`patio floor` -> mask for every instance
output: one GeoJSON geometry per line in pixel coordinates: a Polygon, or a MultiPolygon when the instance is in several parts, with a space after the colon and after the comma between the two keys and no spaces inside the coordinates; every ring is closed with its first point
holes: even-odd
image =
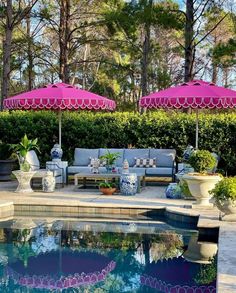
{"type": "Polygon", "coordinates": [[[30,206],[34,207],[34,211],[38,207],[38,212],[47,210],[47,207],[53,206],[58,211],[65,211],[65,207],[69,211],[74,211],[74,208],[79,214],[79,208],[87,209],[88,213],[96,211],[96,208],[105,208],[109,213],[109,209],[116,208],[121,210],[126,208],[149,209],[155,209],[164,208],[168,211],[190,216],[199,216],[198,227],[220,227],[218,253],[218,288],[217,292],[236,292],[236,232],[236,223],[219,221],[219,212],[216,208],[210,207],[198,208],[192,200],[173,200],[165,198],[165,190],[166,186],[148,186],[140,193],[133,196],[123,196],[119,195],[107,196],[101,195],[99,191],[88,191],[74,190],[74,185],[69,185],[62,188],[58,189],[53,193],[44,193],[40,191],[27,194],[21,194],[13,192],[15,191],[17,184],[16,180],[11,182],[4,182],[0,183],[0,208],[14,209],[28,211],[23,207],[27,205],[30,212],[30,206]]]}

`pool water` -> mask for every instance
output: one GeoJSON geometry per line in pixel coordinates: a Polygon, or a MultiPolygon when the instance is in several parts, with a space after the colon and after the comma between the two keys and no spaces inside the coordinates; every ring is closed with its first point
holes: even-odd
{"type": "Polygon", "coordinates": [[[192,230],[176,229],[163,222],[147,223],[123,222],[113,222],[82,220],[78,221],[44,220],[21,218],[1,223],[0,228],[0,292],[94,292],[98,293],[105,292],[169,292],[173,293],[192,292],[216,292],[216,257],[212,257],[217,252],[217,245],[213,243],[197,243],[198,233],[192,230]]]}

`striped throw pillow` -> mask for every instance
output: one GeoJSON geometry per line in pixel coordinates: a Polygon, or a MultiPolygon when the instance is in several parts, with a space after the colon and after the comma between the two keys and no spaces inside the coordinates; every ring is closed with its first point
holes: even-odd
{"type": "Polygon", "coordinates": [[[135,163],[134,167],[147,168],[156,168],[156,158],[135,158],[135,163]]]}

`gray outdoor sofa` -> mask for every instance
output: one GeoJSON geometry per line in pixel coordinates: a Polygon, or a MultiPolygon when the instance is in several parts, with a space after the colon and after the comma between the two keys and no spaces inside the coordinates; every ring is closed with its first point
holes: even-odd
{"type": "MultiPolygon", "coordinates": [[[[91,167],[89,166],[91,158],[98,158],[103,155],[106,154],[107,150],[112,153],[116,152],[120,153],[120,158],[118,158],[116,162],[116,166],[121,173],[123,161],[127,158],[129,165],[129,172],[133,172],[146,177],[171,177],[173,181],[175,176],[176,170],[176,165],[175,160],[176,154],[176,150],[172,149],[153,149],[149,148],[145,149],[107,149],[102,148],[98,149],[76,148],[74,152],[74,158],[73,165],[68,167],[68,175],[73,175],[77,173],[87,173],[91,172],[91,167]],[[139,167],[134,167],[135,163],[135,158],[145,158],[143,159],[152,158],[156,158],[156,167],[143,168],[139,167]]],[[[99,167],[99,173],[107,172],[105,167],[99,167]]]]}

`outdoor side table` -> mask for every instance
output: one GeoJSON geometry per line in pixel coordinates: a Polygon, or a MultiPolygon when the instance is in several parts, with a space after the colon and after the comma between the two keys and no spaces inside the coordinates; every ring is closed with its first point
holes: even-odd
{"type": "Polygon", "coordinates": [[[18,186],[15,192],[20,193],[22,193],[33,192],[33,191],[31,187],[30,182],[33,176],[36,172],[34,171],[25,172],[20,170],[17,170],[12,172],[16,177],[18,181],[18,186]]]}
{"type": "Polygon", "coordinates": [[[58,170],[61,169],[62,171],[62,175],[57,177],[56,178],[56,183],[65,184],[67,183],[67,175],[68,161],[49,161],[47,162],[46,163],[46,168],[52,171],[58,170]]]}

